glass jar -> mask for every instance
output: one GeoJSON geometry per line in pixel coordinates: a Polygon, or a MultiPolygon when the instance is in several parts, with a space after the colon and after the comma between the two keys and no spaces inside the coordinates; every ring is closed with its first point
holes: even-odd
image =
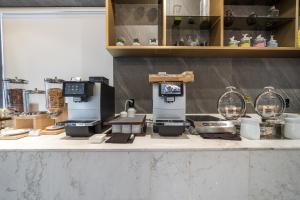
{"type": "Polygon", "coordinates": [[[4,107],[11,111],[12,111],[17,114],[23,113],[25,109],[25,87],[28,83],[28,81],[23,79],[20,79],[16,77],[17,78],[12,79],[8,78],[3,80],[4,97],[5,97],[4,107]]]}
{"type": "Polygon", "coordinates": [[[54,78],[48,78],[44,80],[45,84],[46,98],[46,107],[49,113],[54,114],[58,114],[62,112],[63,112],[64,107],[65,103],[63,95],[63,82],[65,81],[56,77],[54,78]]]}
{"type": "Polygon", "coordinates": [[[36,88],[33,90],[26,90],[25,93],[25,108],[24,112],[27,114],[36,114],[41,113],[41,105],[45,106],[45,96],[44,98],[45,91],[41,90],[39,90],[36,88]]]}
{"type": "Polygon", "coordinates": [[[226,88],[226,92],[219,98],[218,103],[218,111],[225,119],[230,120],[236,120],[244,115],[246,111],[246,103],[244,97],[241,93],[237,92],[235,87],[231,86],[226,88]]]}
{"type": "Polygon", "coordinates": [[[282,115],[284,112],[286,107],[284,98],[279,94],[275,92],[275,91],[274,87],[265,87],[262,93],[256,98],[255,105],[255,109],[258,114],[265,120],[275,119],[282,115]]]}

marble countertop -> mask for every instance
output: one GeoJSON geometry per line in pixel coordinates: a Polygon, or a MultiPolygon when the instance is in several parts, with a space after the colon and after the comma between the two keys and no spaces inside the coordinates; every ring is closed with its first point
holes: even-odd
{"type": "Polygon", "coordinates": [[[64,134],[53,136],[49,136],[29,137],[13,141],[0,141],[0,151],[74,151],[140,151],[186,151],[209,150],[272,150],[277,149],[296,150],[294,149],[300,150],[300,140],[261,140],[257,141],[245,139],[243,137],[242,141],[209,140],[202,139],[200,136],[194,135],[186,135],[176,138],[163,138],[156,134],[150,134],[143,137],[136,137],[136,138],[133,144],[110,144],[106,143],[98,144],[91,144],[89,140],[71,139],[67,139],[64,134]]]}
{"type": "MultiPolygon", "coordinates": [[[[214,151],[221,150],[295,150],[300,150],[300,140],[249,140],[244,138],[240,141],[212,140],[204,139],[198,135],[184,135],[180,137],[171,138],[169,137],[161,137],[157,134],[153,134],[150,128],[148,128],[148,134],[144,137],[136,137],[133,144],[110,144],[106,143],[98,144],[93,144],[87,139],[74,139],[67,138],[65,134],[50,136],[28,137],[17,140],[11,141],[0,140],[0,151],[187,151],[210,150],[214,151]]],[[[213,115],[219,117],[219,115],[213,115]]],[[[258,117],[254,115],[253,117],[258,117]]]]}

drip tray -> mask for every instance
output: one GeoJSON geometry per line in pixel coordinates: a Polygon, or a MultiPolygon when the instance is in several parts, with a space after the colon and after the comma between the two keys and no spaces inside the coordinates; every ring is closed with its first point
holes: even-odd
{"type": "Polygon", "coordinates": [[[189,115],[191,116],[186,116],[186,117],[188,120],[196,122],[197,121],[205,122],[220,121],[224,121],[223,119],[209,115],[189,115]]]}

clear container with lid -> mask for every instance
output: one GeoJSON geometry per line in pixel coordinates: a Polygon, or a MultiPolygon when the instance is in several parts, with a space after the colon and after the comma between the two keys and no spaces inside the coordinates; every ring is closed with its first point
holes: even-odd
{"type": "Polygon", "coordinates": [[[276,93],[274,87],[265,87],[262,93],[256,98],[255,105],[255,109],[257,113],[261,116],[263,120],[269,120],[276,119],[281,116],[284,112],[286,107],[285,101],[284,99],[280,94],[276,93]]]}
{"type": "Polygon", "coordinates": [[[8,78],[3,80],[3,85],[5,101],[4,103],[5,103],[4,107],[18,114],[23,113],[25,109],[25,87],[28,83],[28,81],[23,79],[20,79],[16,77],[17,78],[12,79],[8,78]]]}
{"type": "Polygon", "coordinates": [[[47,78],[44,80],[45,84],[46,98],[46,107],[49,113],[57,115],[63,112],[64,107],[65,103],[63,95],[63,82],[65,81],[56,77],[54,78],[47,78]]]}
{"type": "Polygon", "coordinates": [[[45,96],[45,91],[43,90],[39,90],[36,88],[33,90],[26,90],[25,93],[25,108],[24,112],[28,114],[36,114],[41,113],[41,107],[42,105],[45,106],[45,99],[44,94],[45,96]]]}
{"type": "Polygon", "coordinates": [[[226,92],[219,98],[218,103],[218,111],[225,119],[230,120],[236,120],[244,115],[246,111],[246,103],[244,97],[241,93],[239,93],[235,87],[231,86],[226,88],[226,92]]]}

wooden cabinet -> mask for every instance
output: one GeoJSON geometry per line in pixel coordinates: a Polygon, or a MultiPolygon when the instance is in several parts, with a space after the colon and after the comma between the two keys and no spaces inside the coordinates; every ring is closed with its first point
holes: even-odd
{"type": "Polygon", "coordinates": [[[299,0],[106,0],[107,18],[107,49],[114,57],[127,56],[187,56],[210,57],[300,57],[300,48],[298,48],[299,0]],[[229,38],[235,36],[239,41],[244,33],[248,33],[253,39],[260,35],[264,36],[268,41],[272,34],[278,42],[278,47],[274,48],[242,47],[229,47],[229,38]],[[279,16],[270,16],[268,12],[272,5],[279,10],[279,16]],[[122,42],[121,46],[115,44],[122,42]],[[140,45],[136,45],[138,41],[140,45]],[[153,42],[157,42],[156,46],[153,42]]]}

